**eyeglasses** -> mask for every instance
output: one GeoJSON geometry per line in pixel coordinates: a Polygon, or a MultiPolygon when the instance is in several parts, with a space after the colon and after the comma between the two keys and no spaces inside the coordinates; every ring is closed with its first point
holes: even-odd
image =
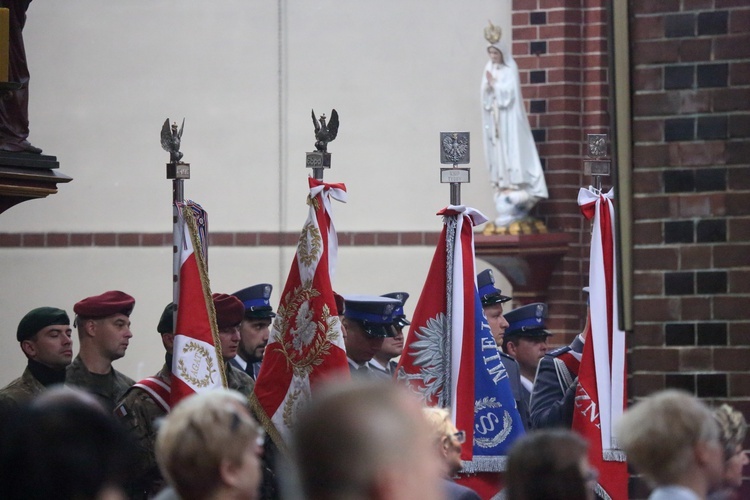
{"type": "Polygon", "coordinates": [[[466,435],[465,431],[461,430],[454,433],[453,432],[452,437],[460,444],[461,444],[465,443],[466,439],[466,435]]]}

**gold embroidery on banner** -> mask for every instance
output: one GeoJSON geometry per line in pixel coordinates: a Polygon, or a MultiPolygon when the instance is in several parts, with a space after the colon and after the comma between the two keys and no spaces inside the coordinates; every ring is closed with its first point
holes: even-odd
{"type": "Polygon", "coordinates": [[[320,256],[321,251],[322,241],[319,229],[314,226],[311,222],[307,222],[303,228],[299,238],[297,254],[300,261],[305,267],[309,267],[314,263],[318,261],[320,256]]]}
{"type": "Polygon", "coordinates": [[[331,344],[338,339],[340,328],[335,328],[338,321],[338,316],[332,315],[328,306],[324,304],[318,321],[312,321],[312,314],[308,314],[311,300],[320,296],[320,292],[312,287],[312,281],[307,281],[286,295],[279,306],[274,326],[274,338],[278,343],[279,349],[296,377],[307,378],[314,368],[323,362],[323,357],[330,353],[331,344]]]}
{"type": "Polygon", "coordinates": [[[307,199],[306,201],[307,205],[311,205],[316,212],[320,209],[320,201],[318,196],[313,197],[308,194],[307,199]]]}
{"type": "Polygon", "coordinates": [[[283,421],[287,428],[292,429],[293,427],[295,413],[295,408],[297,401],[302,393],[302,390],[294,390],[290,395],[284,405],[283,416],[283,421]]]}
{"type": "Polygon", "coordinates": [[[196,377],[190,374],[182,356],[178,361],[178,367],[180,376],[191,384],[200,388],[205,388],[214,382],[212,375],[215,371],[213,359],[209,354],[208,349],[192,341],[186,344],[182,349],[182,353],[185,354],[192,351],[196,352],[194,359],[192,370],[193,374],[197,374],[204,359],[205,361],[207,374],[201,378],[196,377]]]}

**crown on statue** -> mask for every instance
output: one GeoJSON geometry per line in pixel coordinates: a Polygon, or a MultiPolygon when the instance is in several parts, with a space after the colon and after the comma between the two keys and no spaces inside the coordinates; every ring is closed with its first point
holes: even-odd
{"type": "Polygon", "coordinates": [[[502,31],[500,27],[495,25],[489,20],[489,26],[484,28],[484,36],[487,41],[491,44],[495,44],[501,39],[502,31]]]}

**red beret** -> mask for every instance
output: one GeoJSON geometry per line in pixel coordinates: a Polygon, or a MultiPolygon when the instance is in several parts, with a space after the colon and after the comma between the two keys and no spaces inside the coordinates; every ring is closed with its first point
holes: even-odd
{"type": "Polygon", "coordinates": [[[225,329],[237,325],[243,320],[245,309],[244,304],[238,298],[231,295],[220,293],[214,293],[212,296],[216,313],[216,320],[218,329],[225,329]]]}
{"type": "Polygon", "coordinates": [[[78,302],[74,306],[74,313],[80,317],[96,319],[118,314],[130,315],[135,305],[135,299],[131,296],[121,291],[107,291],[100,295],[86,298],[78,302]]]}

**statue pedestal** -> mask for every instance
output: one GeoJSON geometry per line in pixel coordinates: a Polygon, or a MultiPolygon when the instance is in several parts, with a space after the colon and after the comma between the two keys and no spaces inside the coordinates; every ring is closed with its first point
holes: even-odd
{"type": "Polygon", "coordinates": [[[573,238],[572,233],[541,233],[541,234],[495,235],[475,234],[475,256],[487,262],[499,270],[513,286],[513,296],[516,306],[536,302],[546,302],[550,279],[557,264],[568,251],[569,245],[573,238]]]}
{"type": "Polygon", "coordinates": [[[28,200],[38,198],[43,198],[51,194],[57,193],[57,184],[70,182],[72,178],[66,175],[53,171],[60,166],[55,156],[16,152],[8,152],[0,151],[0,214],[15,205],[28,200]]]}

